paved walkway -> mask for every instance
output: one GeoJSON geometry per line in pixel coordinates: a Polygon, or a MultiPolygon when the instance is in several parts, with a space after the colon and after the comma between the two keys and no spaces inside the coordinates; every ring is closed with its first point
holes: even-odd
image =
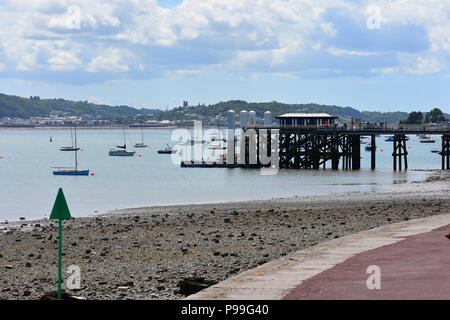
{"type": "Polygon", "coordinates": [[[444,299],[450,299],[450,242],[445,236],[450,229],[450,213],[384,226],[326,242],[273,261],[233,277],[187,298],[191,300],[201,299],[236,299],[245,300],[266,299],[270,300],[289,299],[444,299]],[[379,266],[381,289],[368,290],[367,281],[372,274],[367,272],[367,268],[373,265],[379,266]]]}

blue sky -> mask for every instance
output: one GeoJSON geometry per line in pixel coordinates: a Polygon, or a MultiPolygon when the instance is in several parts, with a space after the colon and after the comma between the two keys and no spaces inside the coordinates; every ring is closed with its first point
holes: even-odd
{"type": "Polygon", "coordinates": [[[0,4],[0,92],[22,96],[38,95],[47,98],[63,98],[115,105],[123,104],[141,108],[174,108],[186,100],[192,105],[237,99],[257,102],[274,100],[287,103],[320,103],[354,107],[361,110],[396,111],[428,110],[435,106],[450,113],[450,0],[376,0],[370,1],[328,0],[79,0],[2,0],[0,4]]]}

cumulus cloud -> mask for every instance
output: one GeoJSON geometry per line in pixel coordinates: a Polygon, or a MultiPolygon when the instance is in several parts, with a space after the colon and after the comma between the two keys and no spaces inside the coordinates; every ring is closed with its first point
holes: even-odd
{"type": "Polygon", "coordinates": [[[389,74],[400,74],[421,75],[434,74],[439,73],[444,70],[445,66],[441,63],[435,58],[431,58],[417,57],[416,61],[415,61],[409,65],[405,65],[396,67],[390,67],[377,69],[373,69],[372,72],[376,73],[389,74]]]}
{"type": "Polygon", "coordinates": [[[191,70],[215,69],[219,68],[251,74],[264,72],[275,74],[363,75],[389,73],[406,73],[415,76],[443,72],[450,57],[450,7],[447,0],[365,0],[356,2],[349,0],[185,0],[175,7],[165,8],[159,5],[157,0],[32,0],[5,0],[0,3],[0,60],[17,73],[39,71],[41,77],[45,79],[45,72],[84,72],[90,74],[105,74],[102,80],[110,81],[117,72],[132,77],[190,75],[191,70]],[[411,55],[407,64],[400,58],[406,54],[411,55]]]}
{"type": "Polygon", "coordinates": [[[76,57],[76,55],[70,52],[62,51],[57,51],[52,57],[48,59],[48,63],[50,64],[50,69],[57,71],[70,71],[76,69],[82,64],[81,60],[76,57]]]}
{"type": "Polygon", "coordinates": [[[129,71],[129,66],[121,61],[123,60],[122,55],[132,55],[128,52],[121,51],[117,49],[110,48],[102,55],[96,57],[92,59],[92,60],[87,67],[86,71],[93,73],[104,71],[107,72],[125,72],[129,71]]]}

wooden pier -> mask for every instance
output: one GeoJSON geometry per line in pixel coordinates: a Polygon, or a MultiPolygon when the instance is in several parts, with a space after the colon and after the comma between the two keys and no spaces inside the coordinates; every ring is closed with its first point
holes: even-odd
{"type": "Polygon", "coordinates": [[[341,164],[342,170],[359,170],[361,166],[361,137],[369,137],[371,145],[371,170],[376,169],[376,135],[388,135],[393,136],[393,170],[408,170],[408,153],[406,143],[406,135],[440,135],[442,140],[441,161],[441,169],[450,169],[450,126],[397,126],[388,128],[384,126],[380,128],[367,128],[341,127],[337,125],[292,126],[286,125],[280,126],[250,126],[243,131],[244,135],[242,145],[245,151],[241,157],[230,164],[237,164],[241,167],[262,167],[267,166],[261,162],[260,146],[265,146],[269,156],[274,152],[278,152],[279,168],[288,169],[315,169],[326,168],[327,162],[331,162],[332,170],[338,170],[341,164]],[[249,156],[252,143],[256,146],[256,159],[249,156]],[[278,139],[278,150],[272,149],[274,139],[278,139]]]}

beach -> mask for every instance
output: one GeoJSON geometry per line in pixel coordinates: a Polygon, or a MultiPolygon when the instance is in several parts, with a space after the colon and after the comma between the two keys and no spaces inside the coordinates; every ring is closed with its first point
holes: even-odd
{"type": "MultiPolygon", "coordinates": [[[[65,272],[70,265],[77,265],[81,271],[81,289],[66,290],[69,294],[87,299],[182,299],[188,294],[179,288],[185,279],[203,280],[210,284],[224,280],[234,275],[293,252],[307,248],[326,241],[384,225],[448,212],[450,204],[450,172],[435,170],[425,181],[381,186],[387,192],[367,193],[352,193],[272,199],[266,200],[194,205],[163,206],[116,210],[100,216],[77,218],[64,222],[63,239],[63,285],[69,274],[65,272]]],[[[0,248],[0,299],[38,299],[57,288],[58,226],[56,221],[45,220],[25,221],[1,223],[0,248]]]]}

